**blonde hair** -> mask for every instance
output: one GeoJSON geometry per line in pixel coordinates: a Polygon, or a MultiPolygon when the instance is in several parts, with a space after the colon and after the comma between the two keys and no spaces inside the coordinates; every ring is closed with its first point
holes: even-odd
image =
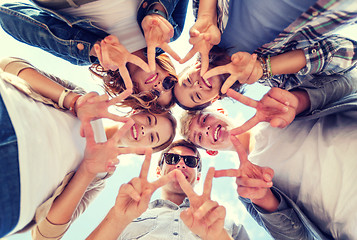
{"type": "MultiPolygon", "coordinates": [[[[153,93],[149,91],[139,92],[137,84],[133,83],[133,94],[124,100],[117,106],[124,107],[130,107],[136,110],[142,109],[146,109],[152,113],[157,113],[157,114],[168,111],[168,109],[174,106],[175,102],[174,97],[167,105],[163,106],[157,103],[158,96],[153,93]]],[[[113,71],[109,70],[106,71],[100,64],[93,64],[89,69],[92,74],[103,80],[104,86],[103,86],[105,91],[109,96],[114,97],[118,95],[126,89],[124,82],[118,70],[113,71]]],[[[162,54],[156,57],[156,63],[164,70],[173,78],[177,81],[177,75],[173,64],[167,54],[162,54]]]]}
{"type": "Polygon", "coordinates": [[[198,116],[204,112],[205,111],[201,110],[199,111],[185,111],[182,115],[181,120],[180,118],[181,127],[180,131],[182,136],[187,140],[188,140],[190,131],[190,129],[189,129],[192,123],[193,119],[197,116],[198,116]]]}

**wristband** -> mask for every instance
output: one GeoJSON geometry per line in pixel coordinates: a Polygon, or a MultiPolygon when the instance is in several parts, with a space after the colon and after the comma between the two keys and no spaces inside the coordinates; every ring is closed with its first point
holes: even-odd
{"type": "Polygon", "coordinates": [[[58,101],[58,105],[61,109],[65,109],[64,105],[63,107],[64,100],[66,97],[71,91],[71,90],[65,88],[62,92],[60,96],[58,101]]]}
{"type": "Polygon", "coordinates": [[[265,58],[259,56],[258,59],[260,61],[263,72],[263,75],[261,79],[266,80],[264,79],[268,79],[272,77],[271,65],[270,60],[270,56],[267,56],[269,57],[265,59],[265,58]]]}
{"type": "Polygon", "coordinates": [[[75,108],[75,105],[77,101],[82,95],[78,95],[76,96],[72,99],[72,100],[70,104],[69,110],[71,111],[74,116],[78,116],[77,115],[75,108]]]}
{"type": "Polygon", "coordinates": [[[166,12],[165,14],[164,12],[157,9],[152,9],[148,11],[146,15],[150,15],[155,14],[159,15],[163,17],[167,20],[166,12]]]}

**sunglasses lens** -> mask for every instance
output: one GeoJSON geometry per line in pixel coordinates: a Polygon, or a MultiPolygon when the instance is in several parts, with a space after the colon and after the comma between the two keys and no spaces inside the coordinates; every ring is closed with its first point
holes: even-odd
{"type": "Polygon", "coordinates": [[[198,163],[198,158],[197,158],[193,156],[183,156],[184,160],[185,163],[188,167],[193,168],[197,167],[198,163]]]}
{"type": "Polygon", "coordinates": [[[167,77],[163,80],[163,81],[162,85],[165,90],[169,90],[170,89],[174,86],[175,82],[174,78],[173,78],[169,76],[167,77]]]}
{"type": "Polygon", "coordinates": [[[165,153],[164,156],[166,164],[172,165],[176,165],[180,160],[180,156],[175,154],[165,153]]]}

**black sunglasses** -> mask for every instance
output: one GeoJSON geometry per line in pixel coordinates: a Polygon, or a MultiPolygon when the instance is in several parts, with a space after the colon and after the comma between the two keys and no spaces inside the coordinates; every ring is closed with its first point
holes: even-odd
{"type": "Polygon", "coordinates": [[[177,81],[177,79],[171,76],[166,76],[168,77],[165,77],[162,83],[163,88],[167,91],[168,90],[172,89],[177,81]]]}
{"type": "Polygon", "coordinates": [[[200,158],[196,156],[185,156],[177,154],[169,153],[164,153],[163,158],[167,165],[174,165],[178,164],[181,158],[184,160],[185,165],[191,168],[195,168],[197,167],[200,160],[200,158]]]}

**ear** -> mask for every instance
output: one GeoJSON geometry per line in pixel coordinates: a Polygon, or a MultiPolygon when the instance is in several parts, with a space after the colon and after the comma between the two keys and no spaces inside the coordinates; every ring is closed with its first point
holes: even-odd
{"type": "Polygon", "coordinates": [[[201,178],[201,172],[197,173],[196,183],[197,181],[198,183],[201,178]]]}
{"type": "Polygon", "coordinates": [[[160,178],[162,176],[161,172],[163,171],[161,169],[158,165],[156,169],[157,178],[160,178]]]}
{"type": "Polygon", "coordinates": [[[217,96],[214,97],[211,101],[211,103],[213,103],[218,100],[219,100],[220,96],[218,93],[217,96]]]}

